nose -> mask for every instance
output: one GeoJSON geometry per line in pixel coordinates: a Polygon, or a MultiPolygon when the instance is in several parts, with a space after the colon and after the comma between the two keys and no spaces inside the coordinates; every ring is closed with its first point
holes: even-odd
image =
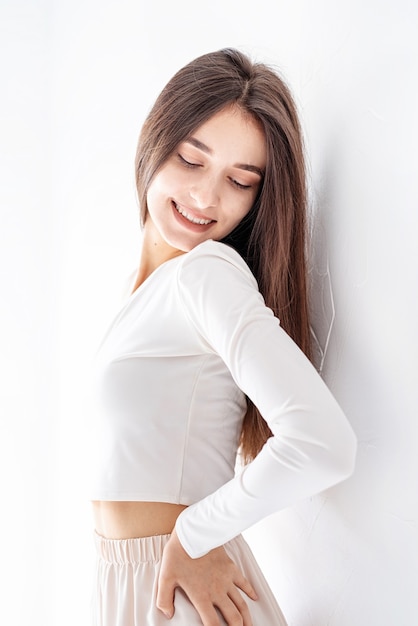
{"type": "Polygon", "coordinates": [[[219,201],[219,193],[218,184],[215,178],[204,174],[197,182],[196,179],[189,189],[189,194],[196,209],[202,209],[200,210],[216,207],[219,201]]]}

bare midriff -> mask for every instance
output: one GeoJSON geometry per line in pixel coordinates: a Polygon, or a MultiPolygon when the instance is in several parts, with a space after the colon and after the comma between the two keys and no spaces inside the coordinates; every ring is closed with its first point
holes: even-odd
{"type": "Polygon", "coordinates": [[[183,505],[159,502],[105,501],[93,501],[93,512],[95,529],[98,534],[108,539],[122,539],[146,537],[171,533],[173,529],[178,516],[187,507],[183,505]]]}

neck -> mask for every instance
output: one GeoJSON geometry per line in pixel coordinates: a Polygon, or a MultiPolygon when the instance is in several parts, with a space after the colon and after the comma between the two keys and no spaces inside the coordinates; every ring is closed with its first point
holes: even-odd
{"type": "Polygon", "coordinates": [[[151,220],[148,216],[144,225],[143,232],[143,240],[139,268],[133,291],[134,291],[163,263],[184,253],[184,252],[170,246],[161,236],[151,220]]]}

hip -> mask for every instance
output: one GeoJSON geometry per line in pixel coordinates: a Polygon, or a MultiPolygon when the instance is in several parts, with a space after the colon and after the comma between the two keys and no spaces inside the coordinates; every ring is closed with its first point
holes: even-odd
{"type": "MultiPolygon", "coordinates": [[[[95,535],[97,554],[97,583],[94,606],[94,626],[166,626],[168,620],[156,607],[157,584],[162,554],[165,546],[170,538],[169,534],[143,538],[118,540],[111,540],[95,535]]],[[[287,626],[286,620],[249,547],[241,535],[224,545],[229,556],[239,567],[246,578],[250,581],[258,595],[258,600],[254,601],[245,596],[254,626],[287,626]]],[[[201,626],[202,622],[196,610],[181,589],[177,588],[175,594],[175,615],[170,621],[171,626],[201,626]]],[[[219,625],[225,626],[225,622],[219,613],[219,625]]]]}

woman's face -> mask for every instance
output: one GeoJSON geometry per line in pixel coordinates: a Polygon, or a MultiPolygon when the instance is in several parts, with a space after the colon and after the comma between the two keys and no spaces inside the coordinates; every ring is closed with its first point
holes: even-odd
{"type": "Polygon", "coordinates": [[[152,179],[147,195],[148,214],[145,223],[145,231],[151,220],[154,229],[166,244],[173,248],[186,252],[207,239],[221,240],[233,230],[249,212],[256,198],[266,165],[266,147],[264,134],[257,122],[245,114],[237,107],[228,107],[215,114],[180,144],[152,179]]]}

